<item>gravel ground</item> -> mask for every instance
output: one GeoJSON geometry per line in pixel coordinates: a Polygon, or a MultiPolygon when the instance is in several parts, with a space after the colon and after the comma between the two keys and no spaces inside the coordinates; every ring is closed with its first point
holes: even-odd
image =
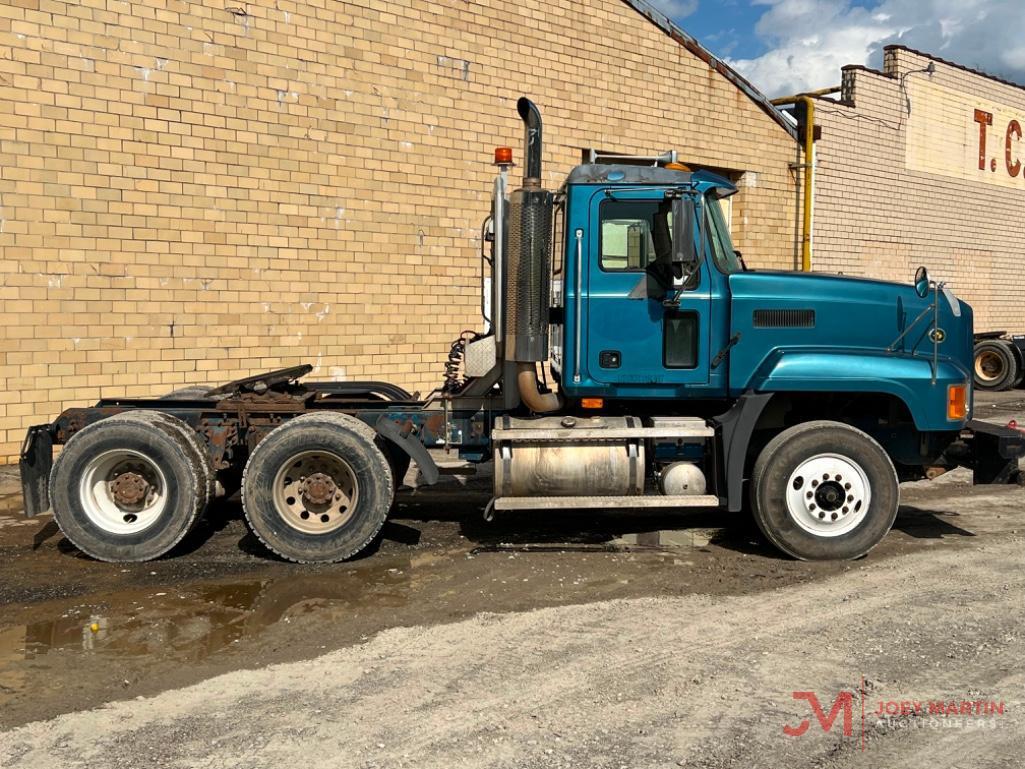
{"type": "Polygon", "coordinates": [[[1024,756],[1022,590],[1022,538],[964,549],[918,554],[849,576],[747,596],[616,601],[503,615],[484,614],[455,624],[388,630],[368,642],[309,661],[223,675],[195,686],[29,725],[0,736],[0,765],[7,767],[270,767],[301,763],[307,767],[555,767],[758,766],[827,767],[913,765],[1011,767],[1024,756]],[[1002,702],[1004,714],[936,718],[906,717],[881,722],[874,714],[882,701],[1002,702]],[[813,725],[802,737],[785,736],[782,728],[812,716],[793,691],[816,691],[827,711],[839,692],[853,692],[852,736],[842,735],[842,715],[830,734],[813,725]],[[863,678],[866,719],[861,722],[863,678]]]}

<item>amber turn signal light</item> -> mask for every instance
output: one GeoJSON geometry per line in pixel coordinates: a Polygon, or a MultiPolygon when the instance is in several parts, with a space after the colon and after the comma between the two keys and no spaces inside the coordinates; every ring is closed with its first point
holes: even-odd
{"type": "Polygon", "coordinates": [[[950,385],[948,388],[947,411],[947,419],[952,421],[965,419],[967,415],[967,385],[950,385]]]}
{"type": "Polygon", "coordinates": [[[604,400],[601,398],[582,398],[581,403],[582,408],[589,409],[601,409],[604,405],[604,400]]]}

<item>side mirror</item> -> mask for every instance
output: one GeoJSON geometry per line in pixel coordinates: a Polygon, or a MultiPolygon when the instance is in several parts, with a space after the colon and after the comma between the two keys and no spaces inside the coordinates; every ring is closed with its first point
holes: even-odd
{"type": "Polygon", "coordinates": [[[678,279],[693,272],[700,258],[695,241],[694,233],[695,215],[695,203],[693,198],[689,196],[684,196],[673,200],[672,210],[673,216],[672,263],[674,277],[678,279]]]}
{"type": "Polygon", "coordinates": [[[660,205],[659,211],[653,220],[651,233],[654,250],[654,256],[645,269],[645,274],[628,296],[632,299],[664,299],[668,292],[672,291],[677,281],[693,274],[699,261],[699,254],[694,238],[695,204],[691,197],[665,199],[660,205]],[[670,227],[670,213],[673,221],[670,227]]]}
{"type": "Polygon", "coordinates": [[[914,282],[915,292],[920,298],[924,298],[928,295],[930,287],[930,281],[928,272],[925,266],[920,266],[915,273],[914,282]]]}

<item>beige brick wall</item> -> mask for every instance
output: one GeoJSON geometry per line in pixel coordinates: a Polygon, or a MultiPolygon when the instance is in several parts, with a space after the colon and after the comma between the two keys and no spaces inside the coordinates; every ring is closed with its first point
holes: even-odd
{"type": "Polygon", "coordinates": [[[439,384],[448,343],[465,327],[478,327],[479,226],[489,207],[492,146],[511,143],[519,158],[522,135],[514,100],[524,92],[539,102],[546,124],[545,182],[556,188],[587,146],[642,153],[676,147],[685,161],[746,172],[734,212],[734,230],[750,264],[790,267],[794,259],[794,142],[784,130],[725,79],[621,0],[360,0],[252,0],[238,16],[222,1],[3,0],[0,17],[0,457],[13,456],[26,426],[105,395],[149,396],[191,383],[219,382],[275,367],[310,361],[322,379],[380,378],[425,391],[439,384]]]}
{"type": "Polygon", "coordinates": [[[817,146],[814,243],[814,269],[910,282],[917,265],[926,264],[935,279],[947,281],[954,292],[974,306],[976,330],[1001,328],[1025,332],[1025,284],[1021,279],[1022,243],[1021,226],[1025,200],[1025,140],[1011,139],[1011,163],[1020,158],[1023,167],[1016,177],[1007,172],[1005,146],[1008,125],[1015,116],[1025,128],[1025,90],[937,60],[932,76],[922,71],[934,60],[913,51],[896,48],[887,50],[883,72],[848,67],[844,74],[843,105],[819,98],[816,113],[823,135],[817,146]],[[996,113],[993,126],[988,128],[985,168],[979,169],[979,127],[972,114],[977,107],[996,113]]]}

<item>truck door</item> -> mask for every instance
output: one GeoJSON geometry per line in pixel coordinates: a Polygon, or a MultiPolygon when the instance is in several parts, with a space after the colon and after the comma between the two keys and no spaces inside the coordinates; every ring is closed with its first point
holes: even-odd
{"type": "Polygon", "coordinates": [[[709,354],[711,294],[707,262],[703,260],[697,274],[682,288],[678,307],[666,307],[661,297],[644,292],[638,299],[635,289],[645,276],[645,268],[655,259],[656,249],[666,248],[665,238],[672,233],[670,205],[661,190],[617,190],[610,196],[603,190],[592,197],[589,211],[591,255],[586,274],[588,284],[586,351],[587,369],[594,381],[612,385],[648,386],[654,396],[662,389],[668,397],[682,385],[707,385],[709,381],[709,354]]]}

